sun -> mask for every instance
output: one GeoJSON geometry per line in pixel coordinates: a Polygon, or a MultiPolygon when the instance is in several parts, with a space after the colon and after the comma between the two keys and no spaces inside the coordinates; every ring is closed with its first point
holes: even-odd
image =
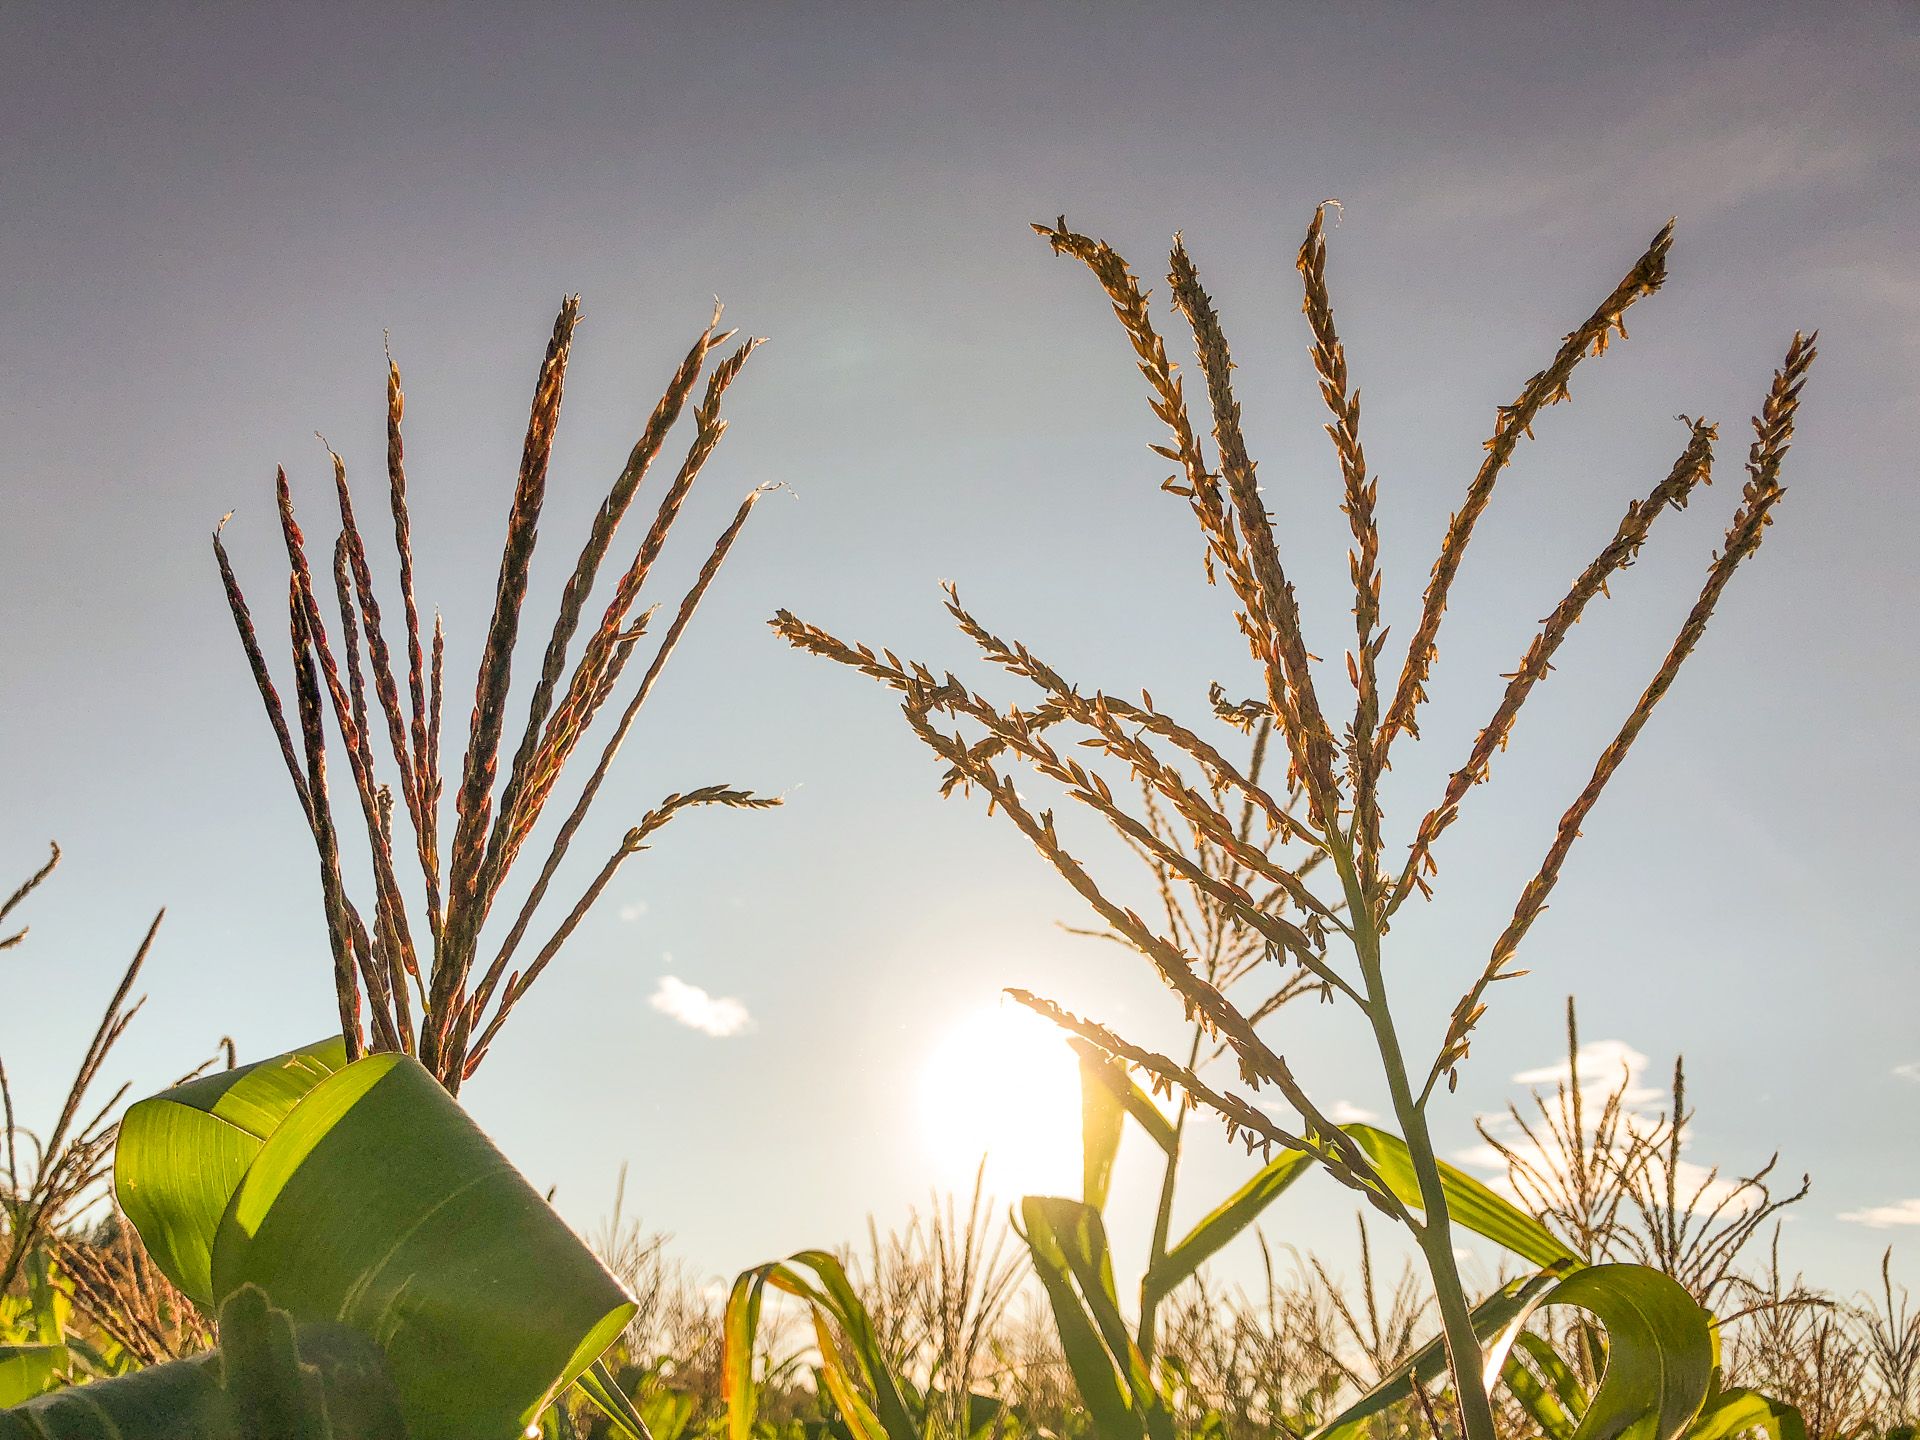
{"type": "Polygon", "coordinates": [[[920,1078],[919,1113],[922,1142],[938,1167],[941,1183],[957,1188],[968,1185],[985,1154],[987,1190],[1004,1197],[1025,1194],[1078,1195],[1081,1183],[1079,1079],[1075,1056],[1056,1027],[1009,999],[998,1006],[963,1014],[943,1034],[926,1059],[920,1078]]]}

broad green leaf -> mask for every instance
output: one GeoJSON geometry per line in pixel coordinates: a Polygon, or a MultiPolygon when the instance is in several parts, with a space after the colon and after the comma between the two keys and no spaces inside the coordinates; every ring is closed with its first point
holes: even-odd
{"type": "MultiPolygon", "coordinates": [[[[1367,1419],[1412,1395],[1414,1385],[1429,1386],[1449,1365],[1443,1336],[1437,1336],[1394,1367],[1365,1395],[1312,1433],[1307,1440],[1346,1440],[1364,1433],[1367,1419]]],[[[1513,1337],[1543,1298],[1559,1283],[1557,1274],[1545,1272],[1511,1282],[1470,1311],[1475,1332],[1490,1354],[1497,1352],[1502,1362],[1513,1337]]]]}
{"type": "Polygon", "coordinates": [[[1586,1268],[1563,1280],[1541,1304],[1573,1304],[1591,1313],[1607,1328],[1607,1368],[1573,1436],[1576,1440],[1673,1440],[1685,1433],[1707,1397],[1714,1372],[1712,1340],[1706,1313],[1679,1284],[1658,1271],[1642,1265],[1610,1264],[1586,1268]]]}
{"type": "MultiPolygon", "coordinates": [[[[1502,1245],[1538,1266],[1569,1268],[1583,1264],[1577,1254],[1532,1217],[1519,1210],[1480,1182],[1444,1162],[1437,1162],[1450,1220],[1502,1245]]],[[[1422,1196],[1404,1140],[1368,1125],[1357,1124],[1343,1127],[1367,1155],[1389,1187],[1402,1202],[1417,1209],[1423,1208],[1422,1196]]]]}
{"type": "Polygon", "coordinates": [[[1724,1391],[1709,1402],[1685,1433],[1687,1440],[1723,1440],[1755,1428],[1763,1429],[1772,1440],[1807,1440],[1804,1421],[1799,1411],[1791,1406],[1747,1389],[1724,1391]]]}
{"type": "MultiPolygon", "coordinates": [[[[1707,1398],[1713,1368],[1713,1348],[1706,1314],[1682,1287],[1657,1271],[1638,1265],[1607,1265],[1585,1268],[1562,1280],[1552,1269],[1512,1284],[1473,1310],[1475,1330],[1486,1349],[1488,1389],[1497,1375],[1510,1374],[1508,1349],[1518,1338],[1531,1354],[1538,1353],[1520,1331],[1536,1307],[1570,1303],[1588,1311],[1608,1328],[1608,1362],[1600,1385],[1567,1440],[1677,1440],[1707,1398]]],[[[1447,1366],[1443,1338],[1435,1338],[1309,1440],[1333,1440],[1357,1434],[1361,1421],[1411,1394],[1412,1383],[1429,1384],[1447,1366]]],[[[1533,1417],[1551,1434],[1558,1433],[1536,1412],[1533,1417]]],[[[1524,1403],[1545,1393],[1534,1394],[1514,1392],[1524,1403]]]]}
{"type": "Polygon", "coordinates": [[[55,1390],[0,1412],[0,1440],[181,1440],[243,1440],[233,1408],[220,1383],[219,1355],[211,1353],[148,1368],[121,1378],[55,1390]]]}
{"type": "Polygon", "coordinates": [[[1149,1271],[1142,1284],[1142,1304],[1156,1303],[1197,1271],[1204,1262],[1250,1225],[1271,1201],[1288,1188],[1313,1162],[1301,1151],[1286,1151],[1262,1168],[1256,1175],[1202,1220],[1149,1271]]]}
{"type": "Polygon", "coordinates": [[[1129,1081],[1118,1062],[1089,1049],[1078,1054],[1082,1106],[1083,1202],[1097,1209],[1104,1207],[1126,1117],[1126,1108],[1121,1098],[1129,1081]]]}
{"type": "Polygon", "coordinates": [[[337,1068],[338,1051],[321,1045],[182,1087],[133,1108],[152,1119],[130,1150],[123,1138],[115,1179],[126,1209],[151,1247],[176,1263],[205,1256],[201,1293],[220,1301],[249,1281],[300,1322],[339,1321],[382,1346],[395,1377],[413,1440],[514,1436],[611,1343],[635,1309],[634,1302],[426,1070],[412,1059],[387,1052],[337,1068]]]}
{"type": "Polygon", "coordinates": [[[272,1134],[289,1111],[317,1085],[347,1065],[345,1041],[336,1035],[269,1059],[196,1079],[162,1093],[173,1101],[213,1113],[262,1140],[272,1134]]]}
{"type": "Polygon", "coordinates": [[[257,1156],[224,1213],[213,1246],[214,1293],[224,1295],[251,1280],[298,1319],[337,1319],[380,1342],[398,1381],[413,1440],[511,1434],[522,1428],[611,1343],[637,1308],[622,1288],[425,1069],[409,1058],[389,1053],[367,1056],[320,1083],[291,1111],[257,1156]]]}
{"type": "Polygon", "coordinates": [[[134,1104],[122,1120],[116,1150],[115,1189],[121,1207],[140,1234],[151,1257],[173,1283],[211,1315],[216,1305],[211,1276],[211,1244],[223,1212],[266,1138],[313,1087],[346,1065],[344,1041],[339,1036],[277,1057],[195,1080],[134,1104]]]}
{"type": "Polygon", "coordinates": [[[20,1404],[55,1387],[71,1366],[71,1359],[66,1346],[59,1344],[26,1344],[22,1345],[0,1345],[0,1410],[20,1404]]]}

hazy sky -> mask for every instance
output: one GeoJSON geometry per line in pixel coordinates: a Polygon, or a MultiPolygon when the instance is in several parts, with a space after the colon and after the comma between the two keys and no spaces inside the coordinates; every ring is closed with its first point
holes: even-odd
{"type": "MultiPolygon", "coordinates": [[[[0,1049],[26,1119],[46,1117],[152,911],[169,907],[137,1020],[107,1077],[155,1090],[231,1036],[251,1059],[318,1037],[334,1015],[311,847],[225,614],[206,536],[218,519],[260,611],[283,592],[269,484],[279,462],[325,544],[324,431],[379,508],[385,331],[405,375],[420,592],[449,622],[449,768],[456,762],[533,375],[560,296],[584,295],[528,627],[539,639],[583,526],[716,293],[732,322],[772,339],[729,396],[731,428],[687,513],[660,598],[670,600],[746,489],[776,481],[644,716],[579,846],[572,887],[662,794],[720,780],[788,797],[782,811],[684,817],[628,869],[519,1013],[465,1098],[507,1151],[578,1225],[596,1222],[629,1160],[628,1207],[712,1273],[893,1223],[955,1173],[926,1143],[922,1073],[957,1024],[1020,984],[1169,1045],[1179,1017],[1137,957],[1060,932],[1088,914],[1000,818],[936,794],[938,771],[877,685],[782,647],[763,625],[775,607],[1019,693],[977,669],[939,610],[939,579],[1088,688],[1139,689],[1202,724],[1208,680],[1244,689],[1249,665],[1162,464],[1127,345],[1091,278],[1027,229],[1058,214],[1117,245],[1160,292],[1170,234],[1183,230],[1233,339],[1246,422],[1332,692],[1349,626],[1338,482],[1312,383],[1292,257],[1317,201],[1341,199],[1330,273],[1380,485],[1387,616],[1400,636],[1495,413],[1677,214],[1669,289],[1631,312],[1631,342],[1584,366],[1502,483],[1454,594],[1422,746],[1405,748],[1387,798],[1397,846],[1462,755],[1539,619],[1685,439],[1677,411],[1721,421],[1720,483],[1673,517],[1579,631],[1440,855],[1439,900],[1396,927],[1393,977],[1413,1049],[1431,1046],[1596,755],[1664,651],[1736,502],[1749,417],[1795,328],[1822,331],[1778,522],[1599,810],[1435,1123],[1450,1154],[1559,1052],[1563,997],[1578,995],[1586,1037],[1649,1057],[1639,1081],[1656,1090],[1685,1051],[1700,1163],[1814,1176],[1784,1252],[1834,1286],[1863,1285],[1888,1241],[1912,1279],[1920,1230],[1838,1218],[1920,1206],[1915,747],[1920,323],[1920,12],[1912,5],[1600,5],[5,7],[0,32],[0,883],[25,875],[57,837],[68,860],[26,912],[32,939],[0,958],[0,1049]],[[751,1018],[716,1038],[648,1003],[696,989],[751,1018]]],[[[1303,1005],[1272,1032],[1325,1103],[1387,1108],[1351,1015],[1303,1005]]],[[[1271,1212],[1269,1237],[1343,1253],[1351,1197],[1312,1182],[1271,1212]]],[[[1251,1163],[1203,1124],[1183,1209],[1197,1218],[1251,1163]]],[[[1116,1210],[1129,1237],[1147,1212],[1137,1140],[1116,1210]]]]}

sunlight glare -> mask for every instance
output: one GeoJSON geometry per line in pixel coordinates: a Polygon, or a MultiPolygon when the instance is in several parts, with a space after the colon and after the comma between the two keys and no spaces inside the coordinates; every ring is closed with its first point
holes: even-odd
{"type": "Polygon", "coordinates": [[[1077,1059],[1056,1027],[1011,1000],[999,1006],[962,1015],[940,1039],[925,1062],[920,1085],[921,1140],[938,1165],[941,1183],[959,1189],[968,1186],[984,1152],[988,1155],[987,1187],[1003,1197],[1029,1193],[1077,1196],[1080,1190],[1080,1109],[1077,1059]]]}

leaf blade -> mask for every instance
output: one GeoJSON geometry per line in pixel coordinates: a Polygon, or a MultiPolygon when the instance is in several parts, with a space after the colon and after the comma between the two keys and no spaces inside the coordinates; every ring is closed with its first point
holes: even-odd
{"type": "Polygon", "coordinates": [[[1290,1150],[1275,1158],[1199,1222],[1149,1272],[1142,1284],[1142,1303],[1154,1303],[1171,1292],[1256,1219],[1262,1210],[1312,1167],[1313,1161],[1305,1152],[1290,1150]]]}

